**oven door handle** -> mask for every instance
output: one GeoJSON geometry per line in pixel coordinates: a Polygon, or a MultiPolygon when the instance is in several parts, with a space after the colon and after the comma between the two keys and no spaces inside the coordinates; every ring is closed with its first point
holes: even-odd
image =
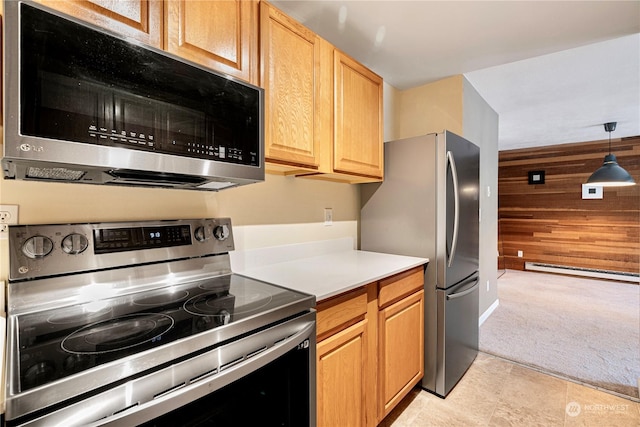
{"type": "MultiPolygon", "coordinates": [[[[88,405],[95,404],[97,409],[108,400],[121,399],[122,411],[114,410],[106,417],[94,422],[81,423],[90,427],[101,426],[123,426],[138,425],[170,412],[211,393],[257,370],[291,351],[296,349],[309,351],[310,387],[315,391],[316,349],[316,336],[315,309],[308,313],[236,341],[163,369],[177,384],[155,394],[149,391],[149,386],[157,382],[152,379],[155,373],[130,381],[118,387],[92,397],[89,401],[78,402],[87,413],[91,413],[88,405]],[[262,351],[247,352],[245,358],[241,360],[224,354],[229,349],[246,346],[250,342],[253,349],[260,349],[265,341],[272,344],[262,351]],[[152,395],[147,401],[136,402],[136,389],[142,389],[146,395],[152,395]],[[211,375],[194,376],[196,364],[203,373],[212,372],[211,375]],[[128,392],[130,401],[123,401],[128,392]],[[218,364],[213,370],[213,364],[218,364]],[[194,381],[189,383],[189,377],[194,381]]],[[[315,395],[310,403],[315,409],[315,395]]]]}

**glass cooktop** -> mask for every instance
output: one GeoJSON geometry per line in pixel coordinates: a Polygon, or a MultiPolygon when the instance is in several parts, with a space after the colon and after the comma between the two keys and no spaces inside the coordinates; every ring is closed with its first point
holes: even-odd
{"type": "MultiPolygon", "coordinates": [[[[17,316],[19,346],[20,388],[23,391],[138,353],[161,347],[213,329],[229,328],[243,322],[251,325],[246,332],[257,326],[263,327],[269,324],[269,312],[311,297],[304,294],[234,274],[232,274],[113,298],[98,298],[88,303],[17,316]],[[264,318],[261,322],[252,322],[253,318],[264,318]]],[[[99,284],[87,291],[98,297],[102,292],[99,284]]],[[[225,340],[211,343],[210,348],[221,344],[225,340]]]]}

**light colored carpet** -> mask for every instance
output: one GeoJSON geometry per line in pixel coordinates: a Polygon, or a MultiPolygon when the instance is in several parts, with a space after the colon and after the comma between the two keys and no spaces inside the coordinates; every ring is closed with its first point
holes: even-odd
{"type": "Polygon", "coordinates": [[[526,271],[508,270],[498,281],[499,306],[480,328],[480,350],[495,355],[588,384],[638,399],[640,375],[640,286],[632,284],[526,271]]]}

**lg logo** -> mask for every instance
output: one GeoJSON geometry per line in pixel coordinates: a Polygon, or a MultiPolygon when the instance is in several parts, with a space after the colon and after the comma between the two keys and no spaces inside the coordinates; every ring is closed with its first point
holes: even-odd
{"type": "Polygon", "coordinates": [[[32,151],[36,152],[40,152],[44,151],[44,148],[41,146],[35,146],[33,145],[24,143],[26,144],[20,144],[20,150],[26,152],[32,151]]]}

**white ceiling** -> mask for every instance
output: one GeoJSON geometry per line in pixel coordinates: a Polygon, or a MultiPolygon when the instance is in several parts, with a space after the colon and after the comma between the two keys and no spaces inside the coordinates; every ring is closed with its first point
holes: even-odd
{"type": "Polygon", "coordinates": [[[480,94],[499,115],[499,149],[503,149],[607,139],[602,123],[613,121],[619,122],[613,138],[640,135],[640,1],[360,1],[272,0],[273,4],[382,76],[386,82],[399,89],[408,89],[453,75],[464,74],[480,94]]]}

